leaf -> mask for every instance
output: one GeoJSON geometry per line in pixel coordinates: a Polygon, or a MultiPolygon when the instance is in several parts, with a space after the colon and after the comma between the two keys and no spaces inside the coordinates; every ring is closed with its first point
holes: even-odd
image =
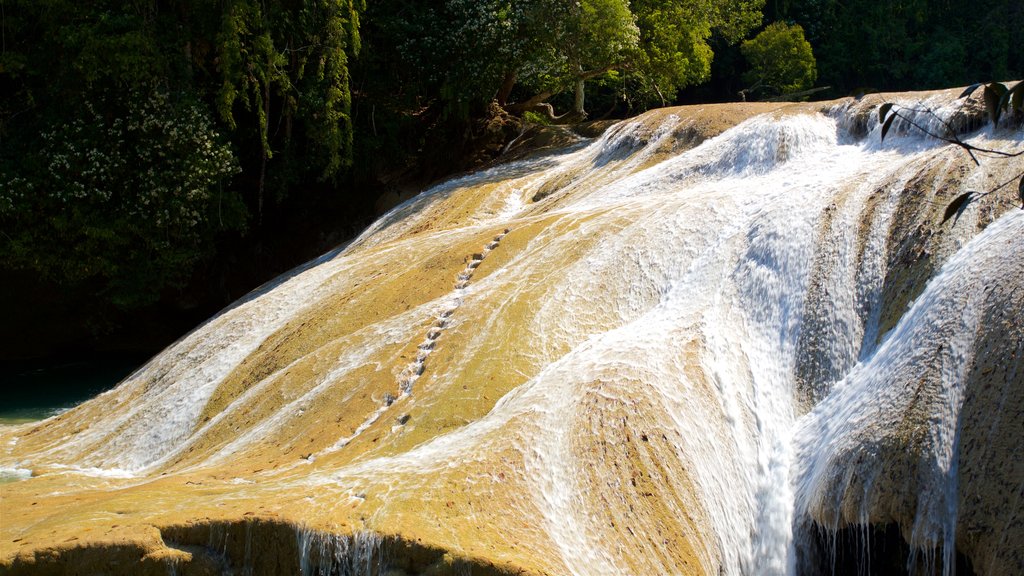
{"type": "Polygon", "coordinates": [[[893,102],[886,102],[879,110],[879,122],[886,122],[886,116],[893,107],[893,102]]]}
{"type": "Polygon", "coordinates": [[[1024,94],[1024,82],[1018,82],[1013,89],[1007,90],[1002,94],[998,104],[998,109],[1001,111],[1005,110],[1008,112],[1012,110],[1020,110],[1022,97],[1024,94]]]}
{"type": "Polygon", "coordinates": [[[1005,85],[999,82],[993,82],[986,85],[986,88],[994,91],[997,95],[1001,97],[1008,89],[1005,85]]]}
{"type": "Polygon", "coordinates": [[[943,222],[944,223],[955,215],[959,215],[965,208],[967,204],[970,200],[974,192],[967,192],[962,194],[952,201],[947,207],[944,213],[943,222]]]}
{"type": "Polygon", "coordinates": [[[1007,93],[1010,95],[1010,110],[1017,112],[1024,110],[1024,81],[1021,81],[1011,90],[1007,93]]]}
{"type": "Polygon", "coordinates": [[[1000,104],[1002,97],[1007,91],[1006,87],[1002,83],[993,82],[985,86],[984,96],[985,104],[989,114],[990,119],[994,124],[998,124],[1002,111],[1000,104]]]}
{"type": "Polygon", "coordinates": [[[1024,176],[1023,174],[1019,182],[1018,189],[1018,195],[1020,200],[1022,204],[1022,209],[1024,209],[1024,176]]]}
{"type": "Polygon", "coordinates": [[[983,83],[976,83],[967,87],[967,88],[957,97],[961,99],[969,96],[980,87],[983,83]]]}
{"type": "Polygon", "coordinates": [[[882,126],[881,137],[881,141],[884,141],[884,139],[889,130],[898,114],[891,114],[885,121],[882,126]]]}

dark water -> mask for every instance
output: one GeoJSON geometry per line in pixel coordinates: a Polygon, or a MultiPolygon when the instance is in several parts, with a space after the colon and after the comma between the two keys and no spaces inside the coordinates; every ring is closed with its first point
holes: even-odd
{"type": "Polygon", "coordinates": [[[147,357],[126,356],[59,360],[52,360],[45,362],[6,364],[0,365],[0,425],[21,423],[43,419],[70,408],[115,386],[145,362],[147,357]]]}

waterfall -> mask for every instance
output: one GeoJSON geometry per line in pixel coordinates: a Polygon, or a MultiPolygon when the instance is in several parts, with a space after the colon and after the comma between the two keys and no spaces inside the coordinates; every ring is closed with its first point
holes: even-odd
{"type": "Polygon", "coordinates": [[[362,532],[349,536],[339,536],[307,529],[300,529],[297,533],[300,572],[301,576],[326,576],[330,575],[347,576],[372,576],[384,573],[386,562],[380,537],[372,533],[362,532]]]}
{"type": "Polygon", "coordinates": [[[962,404],[986,298],[985,292],[1002,276],[1019,274],[1021,257],[1006,253],[1024,247],[1024,210],[1006,214],[959,250],[942,268],[874,353],[858,363],[822,402],[798,424],[796,443],[800,465],[797,477],[799,513],[819,507],[818,516],[833,516],[833,522],[866,520],[870,514],[872,484],[887,473],[878,462],[858,460],[855,454],[892,432],[883,429],[894,425],[918,427],[920,450],[909,457],[921,460],[915,485],[916,509],[910,530],[911,544],[924,551],[937,547],[942,551],[944,575],[953,567],[958,506],[958,460],[962,404]],[[925,428],[907,419],[924,386],[938,388],[930,393],[936,400],[925,428]],[[925,371],[936,371],[936,378],[928,383],[920,379],[925,371]]]}
{"type": "MultiPolygon", "coordinates": [[[[812,574],[836,559],[836,533],[896,525],[908,547],[907,572],[940,567],[948,576],[963,553],[993,573],[1009,573],[1023,553],[998,538],[1024,537],[1014,523],[1024,501],[1024,473],[1013,465],[1015,391],[1021,389],[1021,318],[1024,218],[1008,186],[973,203],[957,218],[942,222],[945,205],[963,191],[990,189],[1024,169],[1019,159],[973,164],[963,151],[900,125],[880,143],[876,99],[808,105],[705,106],[659,111],[614,126],[599,137],[556,154],[533,157],[449,180],[394,208],[348,246],[326,255],[233,305],[158,356],[114,390],[40,426],[0,432],[0,470],[53,470],[87,486],[112,485],[145,493],[153,477],[200,479],[231,494],[225,515],[280,501],[279,513],[307,527],[297,534],[301,573],[371,574],[383,571],[378,533],[394,534],[471,559],[534,573],[609,574],[812,574]],[[975,416],[991,408],[1009,414],[983,426],[975,416]],[[980,479],[965,497],[964,475],[980,479]]],[[[984,128],[960,137],[987,148],[1024,149],[1021,131],[984,128]]],[[[944,119],[965,111],[949,93],[897,96],[944,119]]]]}

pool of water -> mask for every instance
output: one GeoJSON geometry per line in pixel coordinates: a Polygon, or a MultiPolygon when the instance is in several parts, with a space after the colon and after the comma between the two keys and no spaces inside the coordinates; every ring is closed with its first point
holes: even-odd
{"type": "Polygon", "coordinates": [[[66,410],[116,385],[144,363],[147,357],[125,356],[10,363],[0,365],[0,390],[4,391],[0,399],[0,425],[11,425],[41,420],[66,410]]]}

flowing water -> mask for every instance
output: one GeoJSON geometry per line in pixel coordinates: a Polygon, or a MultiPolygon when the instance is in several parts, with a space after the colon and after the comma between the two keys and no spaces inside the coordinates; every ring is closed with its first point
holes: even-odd
{"type": "MultiPolygon", "coordinates": [[[[309,514],[331,524],[345,517],[361,528],[347,537],[305,528],[297,535],[303,575],[331,562],[345,575],[381,571],[372,531],[403,531],[461,551],[557,573],[590,574],[660,573],[807,574],[816,532],[898,522],[912,548],[949,574],[957,547],[961,413],[981,331],[996,286],[1016,286],[1024,245],[1024,212],[1008,207],[1006,190],[973,204],[953,222],[940,223],[944,205],[962,190],[990,188],[1022,165],[1016,160],[971,165],[963,152],[898,125],[883,146],[871,104],[845,101],[752,115],[708,139],[695,138],[706,118],[726,113],[714,107],[657,114],[615,126],[602,137],[563,153],[512,163],[447,182],[392,210],[355,242],[239,303],[159,356],[116,389],[50,423],[48,432],[9,437],[0,465],[25,470],[38,465],[138,481],[161,473],[232,477],[244,495],[247,464],[269,491],[309,491],[309,514]],[[893,461],[907,474],[894,479],[893,461]]],[[[1021,132],[988,128],[966,134],[977,145],[1020,151],[1021,132]]],[[[923,102],[944,118],[955,118],[961,106],[944,93],[923,102]]]]}

